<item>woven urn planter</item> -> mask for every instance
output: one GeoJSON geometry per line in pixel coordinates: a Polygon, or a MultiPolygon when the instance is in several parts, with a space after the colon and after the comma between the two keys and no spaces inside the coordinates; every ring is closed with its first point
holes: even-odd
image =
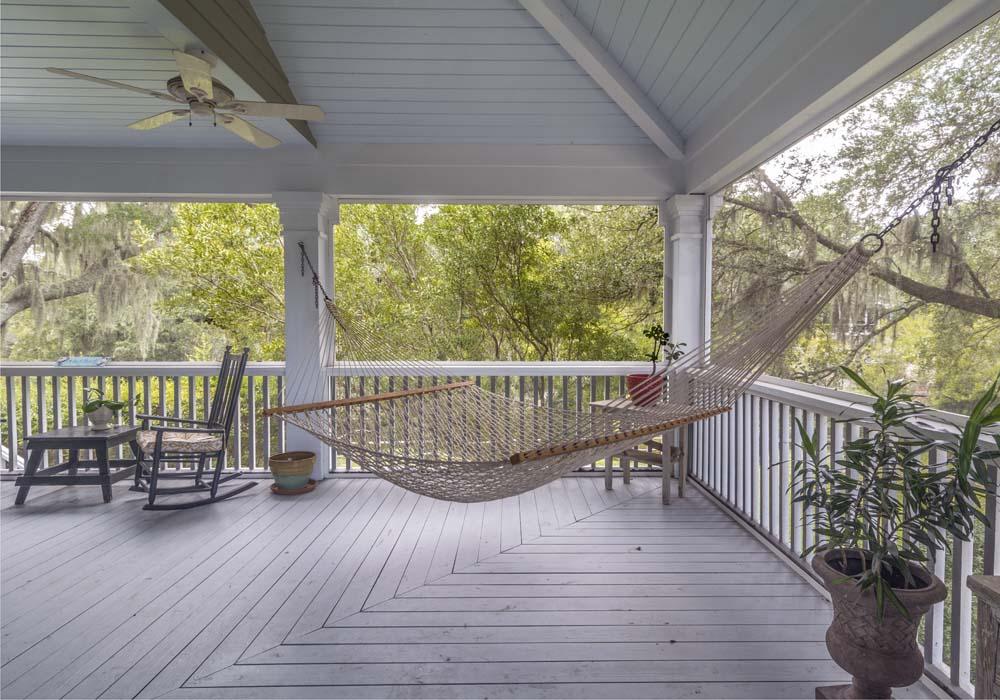
{"type": "Polygon", "coordinates": [[[269,460],[269,465],[277,490],[281,492],[297,491],[306,487],[309,483],[316,457],[315,453],[304,451],[294,451],[272,455],[269,460]]]}
{"type": "Polygon", "coordinates": [[[812,562],[813,569],[822,579],[832,598],[834,617],[826,635],[826,645],[833,660],[852,676],[852,684],[817,688],[816,698],[891,698],[891,688],[911,685],[921,678],[924,668],[924,660],[917,643],[917,631],[922,618],[932,605],[945,600],[947,592],[943,582],[922,566],[911,565],[910,569],[914,579],[922,585],[916,589],[892,588],[910,616],[903,614],[889,602],[885,603],[883,617],[879,619],[874,591],[860,589],[850,577],[861,572],[862,556],[860,550],[846,550],[847,564],[844,568],[844,550],[817,552],[812,562]]]}

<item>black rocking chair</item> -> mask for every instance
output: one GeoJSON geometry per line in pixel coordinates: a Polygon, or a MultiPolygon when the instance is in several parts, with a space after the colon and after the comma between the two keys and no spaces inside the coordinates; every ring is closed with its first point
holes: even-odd
{"type": "Polygon", "coordinates": [[[148,503],[144,506],[144,510],[179,510],[205,505],[229,498],[253,487],[257,482],[251,481],[220,492],[219,485],[242,476],[240,471],[223,476],[226,448],[237,405],[249,350],[236,354],[227,347],[220,369],[208,417],[205,421],[143,414],[136,417],[142,420],[142,427],[137,437],[140,450],[140,457],[132,490],[148,492],[148,503]],[[209,497],[173,503],[156,503],[157,497],[185,493],[207,493],[209,497]],[[195,472],[160,472],[164,463],[197,462],[195,472]],[[193,479],[193,485],[165,488],[158,485],[161,479],[193,479]],[[215,459],[210,481],[203,478],[208,461],[215,459]],[[155,421],[162,425],[151,425],[155,421]]]}

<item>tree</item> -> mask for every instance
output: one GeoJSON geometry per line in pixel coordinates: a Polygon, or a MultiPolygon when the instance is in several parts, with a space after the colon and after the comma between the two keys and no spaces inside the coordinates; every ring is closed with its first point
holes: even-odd
{"type": "Polygon", "coordinates": [[[175,205],[171,235],[156,246],[144,252],[139,261],[139,267],[143,273],[156,278],[169,289],[157,306],[162,312],[196,320],[222,332],[231,344],[250,347],[255,359],[284,359],[284,284],[283,243],[277,207],[269,204],[191,204],[175,205]]]}
{"type": "MultiPolygon", "coordinates": [[[[8,202],[3,205],[2,218],[3,242],[0,269],[2,304],[0,327],[4,335],[4,348],[9,349],[17,335],[11,332],[10,321],[31,308],[39,324],[46,319],[47,304],[94,292],[99,300],[94,321],[105,328],[112,326],[139,307],[130,302],[148,302],[158,291],[140,276],[132,274],[131,265],[144,248],[163,236],[168,229],[169,209],[163,206],[126,203],[100,204],[66,204],[35,202],[8,202]]],[[[144,324],[149,332],[141,337],[140,346],[146,351],[155,340],[155,324],[144,324]]]]}
{"type": "MultiPolygon", "coordinates": [[[[995,70],[995,57],[1000,51],[1000,21],[994,20],[840,118],[824,131],[737,182],[725,192],[727,205],[716,220],[715,293],[718,323],[750,306],[763,303],[822,261],[840,253],[861,236],[879,229],[928,185],[936,169],[959,155],[1000,111],[1000,77],[995,70]]],[[[1000,354],[993,352],[987,361],[968,361],[979,349],[1000,347],[1000,201],[1000,144],[990,143],[972,158],[956,182],[956,204],[943,212],[942,244],[937,255],[929,254],[927,216],[910,217],[888,236],[884,252],[842,294],[773,371],[809,381],[835,381],[836,366],[846,361],[872,368],[880,365],[919,381],[933,404],[962,409],[982,381],[1000,368],[1000,354]]]]}

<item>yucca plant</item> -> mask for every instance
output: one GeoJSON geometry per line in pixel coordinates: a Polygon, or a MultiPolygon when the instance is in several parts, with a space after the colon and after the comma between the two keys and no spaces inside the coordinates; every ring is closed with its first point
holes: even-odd
{"type": "Polygon", "coordinates": [[[906,616],[907,610],[892,589],[917,588],[910,564],[926,565],[931,551],[950,548],[951,536],[968,541],[977,523],[988,524],[984,498],[996,488],[989,474],[989,462],[1000,457],[1000,432],[991,436],[996,448],[980,446],[985,429],[1000,424],[1000,376],[978,400],[965,425],[931,433],[919,425],[918,418],[928,419],[929,408],[915,399],[906,381],[888,381],[884,391],[876,391],[857,373],[844,366],[843,370],[864,392],[874,397],[872,427],[834,454],[830,443],[821,444],[818,429],[810,432],[800,419],[795,421],[802,457],[793,461],[791,489],[794,502],[802,503],[808,524],[814,528],[817,542],[805,552],[830,551],[842,553],[841,571],[863,590],[873,590],[880,619],[887,602],[906,616]],[[861,553],[861,570],[851,570],[846,554],[850,549],[861,553]]]}

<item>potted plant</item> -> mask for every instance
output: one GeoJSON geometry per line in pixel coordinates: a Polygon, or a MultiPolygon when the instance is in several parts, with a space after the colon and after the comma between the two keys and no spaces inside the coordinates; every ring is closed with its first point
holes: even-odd
{"type": "Polygon", "coordinates": [[[806,520],[815,530],[817,542],[804,553],[813,555],[812,566],[830,593],[835,614],[825,639],[832,658],[852,676],[852,684],[817,688],[817,698],[890,698],[892,688],[915,683],[923,673],[923,658],[915,640],[921,619],[931,606],[946,599],[946,587],[926,566],[929,551],[949,548],[951,535],[968,541],[977,522],[988,523],[984,508],[985,496],[995,490],[986,463],[1000,455],[1000,436],[995,436],[996,450],[980,446],[982,429],[1000,422],[999,377],[977,402],[963,429],[937,424],[932,435],[926,425],[928,408],[915,400],[904,381],[889,381],[884,392],[877,392],[855,372],[841,368],[864,391],[873,397],[873,427],[834,455],[829,444],[819,443],[818,430],[810,434],[801,421],[795,420],[803,457],[793,462],[791,489],[794,501],[805,505],[806,520]]]}
{"type": "Polygon", "coordinates": [[[661,357],[665,363],[664,370],[685,353],[682,349],[686,343],[672,343],[670,337],[660,324],[653,324],[643,329],[642,334],[652,342],[652,348],[650,352],[643,355],[644,359],[651,361],[652,365],[650,373],[638,373],[626,375],[626,383],[629,396],[634,404],[641,406],[646,406],[656,403],[660,395],[660,382],[649,380],[657,374],[657,364],[661,357]]]}
{"type": "Polygon", "coordinates": [[[315,453],[306,451],[293,451],[272,455],[269,459],[269,467],[274,480],[272,487],[272,492],[282,495],[295,495],[311,491],[315,486],[315,482],[310,478],[316,458],[315,453]]]}
{"type": "MultiPolygon", "coordinates": [[[[84,392],[85,396],[97,395],[97,398],[87,400],[83,407],[84,417],[92,430],[107,430],[112,427],[112,423],[117,417],[118,412],[130,404],[125,401],[105,399],[103,391],[98,388],[85,388],[84,392]]],[[[138,396],[133,402],[138,400],[138,396]]]]}

